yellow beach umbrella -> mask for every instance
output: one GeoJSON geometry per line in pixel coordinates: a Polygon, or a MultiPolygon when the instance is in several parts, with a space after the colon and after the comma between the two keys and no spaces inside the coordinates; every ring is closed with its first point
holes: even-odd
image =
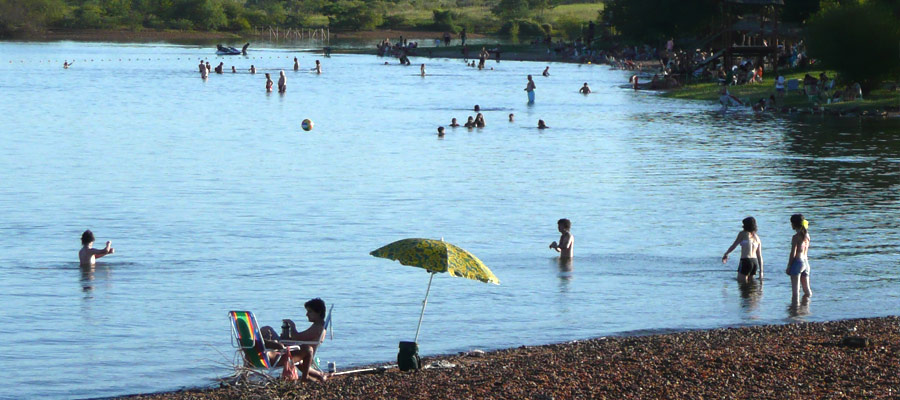
{"type": "Polygon", "coordinates": [[[465,250],[442,240],[413,238],[396,241],[369,253],[374,256],[398,261],[403,265],[422,268],[431,273],[414,341],[417,342],[419,332],[433,278],[436,273],[448,273],[453,276],[462,277],[488,283],[499,284],[499,280],[484,263],[472,254],[465,250]]]}

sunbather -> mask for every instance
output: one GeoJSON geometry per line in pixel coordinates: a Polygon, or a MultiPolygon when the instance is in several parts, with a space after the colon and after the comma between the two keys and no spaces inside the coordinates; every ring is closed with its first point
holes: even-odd
{"type": "MultiPolygon", "coordinates": [[[[302,332],[298,332],[294,322],[289,319],[283,320],[283,334],[279,336],[271,326],[262,327],[260,332],[265,340],[266,348],[276,348],[267,352],[269,360],[275,360],[282,354],[285,347],[279,340],[316,342],[320,341],[326,333],[325,324],[326,307],[324,301],[318,297],[305,303],[306,314],[311,326],[302,332]]],[[[319,371],[310,368],[318,344],[305,344],[300,346],[300,349],[291,351],[291,360],[295,363],[300,363],[298,369],[302,380],[307,380],[311,377],[323,382],[326,380],[326,376],[319,371]]],[[[287,357],[281,357],[275,365],[283,365],[287,357]]]]}

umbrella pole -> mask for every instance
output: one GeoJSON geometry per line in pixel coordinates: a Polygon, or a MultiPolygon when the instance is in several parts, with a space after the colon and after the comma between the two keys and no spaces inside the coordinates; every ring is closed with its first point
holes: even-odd
{"type": "Polygon", "coordinates": [[[429,294],[432,281],[435,274],[436,273],[432,272],[429,281],[428,287],[425,298],[423,302],[422,309],[417,327],[416,334],[414,340],[417,344],[417,340],[419,333],[422,321],[427,303],[427,299],[429,294]]]}

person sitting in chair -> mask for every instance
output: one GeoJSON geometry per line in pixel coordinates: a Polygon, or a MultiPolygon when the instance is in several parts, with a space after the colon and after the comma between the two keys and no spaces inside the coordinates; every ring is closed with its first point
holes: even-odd
{"type": "MultiPolygon", "coordinates": [[[[312,323],[309,328],[301,332],[297,331],[295,324],[291,319],[283,319],[283,333],[279,336],[271,326],[262,327],[260,331],[263,337],[266,348],[274,348],[267,352],[269,360],[278,360],[275,365],[283,365],[287,357],[280,357],[286,346],[278,340],[295,341],[320,342],[326,335],[325,323],[326,307],[324,300],[317,298],[308,301],[304,304],[308,321],[312,323]]],[[[299,349],[290,352],[292,362],[299,363],[298,371],[301,375],[301,380],[308,381],[311,377],[323,382],[328,378],[319,371],[311,368],[311,366],[318,344],[302,344],[299,349]]]]}

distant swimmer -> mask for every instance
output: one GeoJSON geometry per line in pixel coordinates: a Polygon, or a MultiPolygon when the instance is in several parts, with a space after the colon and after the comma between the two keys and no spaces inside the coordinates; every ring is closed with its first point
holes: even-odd
{"type": "Polygon", "coordinates": [[[424,77],[425,75],[426,77],[426,70],[424,62],[420,67],[420,75],[424,77]]]}
{"type": "Polygon", "coordinates": [[[534,104],[535,100],[535,96],[534,91],[536,87],[536,86],[533,81],[532,75],[528,75],[527,78],[528,82],[526,88],[524,89],[527,93],[528,97],[528,104],[534,104]]]}
{"type": "Polygon", "coordinates": [[[231,72],[234,73],[236,73],[237,72],[235,66],[232,66],[231,68],[231,72]]]}
{"type": "Polygon", "coordinates": [[[68,69],[72,64],[74,64],[74,60],[73,63],[69,63],[66,61],[68,60],[64,61],[63,69],[64,67],[64,69],[68,69]]]}
{"type": "Polygon", "coordinates": [[[558,229],[561,235],[559,242],[554,241],[550,244],[549,248],[553,249],[560,253],[560,259],[571,259],[573,256],[573,250],[574,238],[570,232],[571,226],[571,221],[564,218],[559,220],[558,221],[558,229]]]}
{"type": "Polygon", "coordinates": [[[212,69],[210,64],[207,60],[206,65],[207,73],[211,73],[212,71],[212,69]]]}
{"type": "Polygon", "coordinates": [[[548,65],[542,73],[543,76],[548,77],[550,76],[549,70],[549,66],[548,65]]]}
{"type": "Polygon", "coordinates": [[[299,70],[299,63],[297,58],[295,56],[293,60],[294,60],[293,68],[296,72],[297,71],[299,70]]]}
{"type": "Polygon", "coordinates": [[[266,78],[266,91],[268,92],[272,92],[274,83],[272,79],[271,78],[270,73],[267,73],[265,74],[266,78]]]}
{"type": "Polygon", "coordinates": [[[480,112],[481,110],[479,105],[477,104],[476,104],[473,109],[476,112],[480,112]]]}
{"type": "Polygon", "coordinates": [[[538,129],[546,129],[550,128],[550,127],[546,125],[545,121],[541,119],[541,120],[538,121],[538,129]]]}
{"type": "Polygon", "coordinates": [[[444,137],[445,135],[445,128],[442,126],[437,127],[438,137],[444,137]]]}
{"type": "Polygon", "coordinates": [[[589,94],[592,92],[590,88],[589,87],[587,82],[585,82],[583,86],[583,87],[580,88],[579,92],[583,94],[589,94]]]}
{"type": "Polygon", "coordinates": [[[315,66],[313,69],[317,74],[321,74],[322,73],[322,69],[321,64],[319,60],[315,60],[315,66]]]}
{"type": "Polygon", "coordinates": [[[285,93],[286,91],[286,77],[284,71],[280,71],[280,77],[278,83],[278,89],[279,93],[285,93]]]}
{"type": "Polygon", "coordinates": [[[726,251],[722,257],[722,264],[727,263],[729,254],[740,244],[741,250],[741,256],[738,269],[737,276],[738,281],[745,283],[755,275],[758,271],[760,280],[763,278],[763,261],[760,236],[757,233],[757,224],[754,217],[748,217],[742,220],[743,230],[739,232],[736,238],[732,244],[726,251]]]}
{"type": "Polygon", "coordinates": [[[207,79],[209,74],[209,71],[206,65],[204,65],[203,61],[201,61],[198,68],[202,79],[207,79]]]}
{"type": "Polygon", "coordinates": [[[469,116],[466,123],[464,125],[465,127],[470,129],[475,127],[475,125],[474,118],[471,116],[469,116]]]}
{"type": "Polygon", "coordinates": [[[514,114],[512,113],[510,113],[508,117],[509,122],[514,122],[514,114]]]}
{"type": "Polygon", "coordinates": [[[450,127],[458,127],[461,125],[457,123],[457,118],[452,118],[451,121],[450,127]]]}
{"type": "Polygon", "coordinates": [[[218,74],[223,74],[224,70],[223,71],[224,65],[223,61],[222,63],[221,61],[219,65],[215,67],[215,72],[218,74]]]}
{"type": "Polygon", "coordinates": [[[93,233],[89,229],[83,232],[81,239],[82,247],[79,253],[80,266],[91,266],[95,264],[95,259],[100,258],[115,252],[115,249],[111,247],[111,242],[107,241],[104,249],[95,249],[92,247],[95,240],[93,233]]]}
{"type": "Polygon", "coordinates": [[[479,113],[478,113],[474,119],[474,123],[477,128],[484,128],[485,126],[485,122],[483,114],[479,113]]]}
{"type": "Polygon", "coordinates": [[[255,74],[256,73],[256,69],[254,65],[251,65],[250,69],[249,70],[249,71],[251,74],[255,74]]]}

